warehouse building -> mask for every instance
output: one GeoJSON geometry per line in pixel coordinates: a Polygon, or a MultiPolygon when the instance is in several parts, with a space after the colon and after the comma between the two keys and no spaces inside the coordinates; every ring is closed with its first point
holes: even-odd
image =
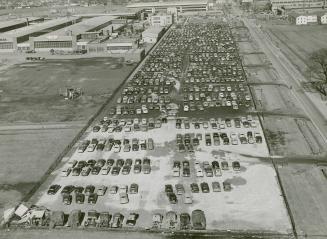
{"type": "Polygon", "coordinates": [[[188,0],[190,1],[179,1],[159,2],[152,2],[136,3],[128,5],[127,4],[127,8],[132,8],[143,9],[148,12],[152,12],[153,13],[161,11],[162,12],[167,12],[167,10],[174,8],[176,8],[178,12],[195,11],[207,11],[208,9],[208,0],[196,0],[192,1],[188,0]]]}
{"type": "Polygon", "coordinates": [[[31,37],[30,42],[31,48],[37,51],[47,51],[47,52],[55,50],[72,51],[77,50],[78,46],[77,42],[84,38],[86,43],[92,40],[98,39],[103,34],[102,29],[105,28],[111,24],[113,20],[119,18],[115,16],[100,16],[88,19],[68,27],[37,37],[31,37]]]}
{"type": "Polygon", "coordinates": [[[28,42],[31,37],[36,37],[61,28],[68,26],[80,21],[80,18],[76,17],[69,17],[65,18],[62,18],[50,20],[39,24],[31,25],[17,29],[1,33],[0,34],[0,51],[5,52],[12,52],[18,50],[29,50],[30,48],[28,42]]]}
{"type": "Polygon", "coordinates": [[[279,0],[271,0],[272,7],[272,11],[277,14],[281,14],[285,12],[285,11],[289,11],[295,9],[304,9],[302,10],[309,9],[316,9],[320,8],[320,9],[324,7],[326,3],[325,4],[325,0],[279,0]]]}
{"type": "Polygon", "coordinates": [[[167,26],[171,25],[173,22],[173,16],[169,14],[160,14],[158,15],[153,15],[149,17],[149,21],[152,26],[166,27],[167,26]]]}
{"type": "Polygon", "coordinates": [[[31,24],[34,24],[39,23],[44,21],[44,18],[43,18],[27,17],[29,18],[15,19],[9,20],[0,22],[0,33],[1,33],[13,30],[27,26],[31,24]]]}
{"type": "Polygon", "coordinates": [[[164,33],[164,28],[162,27],[150,27],[143,32],[142,33],[142,38],[143,42],[148,43],[156,43],[161,37],[164,33]]]}

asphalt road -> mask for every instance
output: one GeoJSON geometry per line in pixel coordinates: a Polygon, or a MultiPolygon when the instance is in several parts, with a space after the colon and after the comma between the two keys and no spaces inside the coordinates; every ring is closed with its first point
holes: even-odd
{"type": "Polygon", "coordinates": [[[327,142],[327,128],[326,121],[324,117],[309,98],[307,96],[303,90],[301,82],[307,81],[302,75],[289,61],[284,55],[259,28],[254,22],[245,18],[241,18],[244,22],[245,26],[247,26],[251,34],[254,39],[259,45],[281,77],[281,78],[291,89],[291,91],[301,105],[304,111],[317,129],[324,141],[327,142]]]}

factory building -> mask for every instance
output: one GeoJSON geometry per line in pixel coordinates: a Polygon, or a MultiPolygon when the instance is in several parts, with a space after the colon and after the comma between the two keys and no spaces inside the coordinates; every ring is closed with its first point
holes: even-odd
{"type": "Polygon", "coordinates": [[[318,9],[318,8],[322,9],[325,5],[325,0],[278,0],[271,0],[272,7],[272,11],[277,14],[282,14],[286,11],[288,11],[298,9],[303,9],[301,10],[310,9],[318,9]]]}
{"type": "Polygon", "coordinates": [[[27,26],[31,24],[34,24],[39,23],[44,21],[44,18],[28,17],[29,18],[14,19],[0,22],[0,33],[1,33],[13,30],[27,26]]]}
{"type": "Polygon", "coordinates": [[[39,24],[31,25],[6,32],[0,33],[0,51],[5,52],[12,52],[18,50],[29,50],[30,48],[28,42],[31,37],[36,37],[61,28],[68,26],[80,21],[80,18],[76,17],[69,17],[63,18],[50,20],[39,24]]]}
{"type": "Polygon", "coordinates": [[[149,19],[150,25],[154,26],[165,27],[170,26],[173,22],[173,17],[172,15],[164,14],[161,14],[157,15],[153,15],[149,17],[149,19]]]}
{"type": "Polygon", "coordinates": [[[148,43],[156,43],[161,37],[164,33],[164,28],[160,27],[150,27],[143,32],[142,33],[142,38],[143,42],[148,43]]]}
{"type": "Polygon", "coordinates": [[[115,16],[100,16],[88,19],[73,25],[38,37],[34,37],[30,39],[30,44],[32,49],[36,51],[49,51],[56,50],[73,51],[78,49],[78,45],[82,47],[84,43],[82,44],[77,44],[81,40],[86,43],[92,40],[98,39],[103,33],[102,29],[107,27],[111,24],[113,20],[119,18],[115,16]]]}
{"type": "Polygon", "coordinates": [[[127,8],[133,9],[134,8],[140,9],[144,9],[145,11],[154,13],[157,12],[167,12],[167,10],[174,8],[176,8],[178,12],[197,11],[207,11],[208,9],[208,0],[194,0],[192,1],[188,0],[190,1],[179,1],[159,2],[148,2],[136,3],[128,5],[127,4],[127,8]]]}

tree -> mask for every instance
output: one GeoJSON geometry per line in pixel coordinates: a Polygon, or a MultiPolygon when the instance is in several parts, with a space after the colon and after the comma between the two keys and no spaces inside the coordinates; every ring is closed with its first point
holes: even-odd
{"type": "Polygon", "coordinates": [[[327,96],[327,49],[321,49],[319,50],[314,52],[309,56],[308,67],[308,71],[310,74],[312,80],[311,83],[314,88],[319,92],[325,96],[327,96]]]}

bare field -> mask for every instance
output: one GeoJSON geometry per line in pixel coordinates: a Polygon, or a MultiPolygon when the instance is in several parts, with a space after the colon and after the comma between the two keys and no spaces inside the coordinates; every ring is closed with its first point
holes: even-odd
{"type": "Polygon", "coordinates": [[[80,129],[81,125],[77,124],[64,129],[40,129],[24,130],[20,129],[16,130],[0,130],[0,150],[1,154],[0,161],[2,166],[0,169],[0,215],[2,215],[3,209],[14,205],[27,193],[42,176],[53,162],[55,158],[70,142],[80,129]]]}
{"type": "Polygon", "coordinates": [[[311,164],[299,164],[290,162],[289,164],[278,169],[284,189],[285,189],[286,195],[288,201],[292,212],[296,227],[297,233],[302,236],[306,235],[310,238],[318,238],[323,235],[327,235],[327,226],[326,228],[327,220],[327,208],[326,201],[327,195],[326,180],[320,168],[311,164]]]}
{"type": "Polygon", "coordinates": [[[304,60],[314,51],[318,50],[322,48],[326,48],[327,46],[326,37],[327,39],[327,26],[321,25],[301,26],[297,26],[293,24],[285,25],[271,25],[265,24],[265,27],[281,40],[282,40],[285,45],[285,42],[290,49],[298,55],[304,60]]]}
{"type": "Polygon", "coordinates": [[[292,118],[273,116],[264,116],[263,126],[270,150],[271,155],[279,155],[283,156],[288,155],[292,156],[299,155],[311,155],[311,150],[309,146],[298,127],[294,119],[292,118]]]}
{"type": "Polygon", "coordinates": [[[129,66],[119,63],[117,59],[109,58],[94,58],[92,59],[60,60],[54,60],[42,62],[34,62],[15,65],[3,71],[0,80],[0,87],[3,91],[0,101],[0,121],[5,122],[27,121],[28,122],[47,122],[74,121],[87,120],[113,92],[132,70],[134,66],[129,66]],[[83,96],[73,101],[67,101],[59,94],[60,88],[63,92],[66,87],[79,87],[85,92],[83,96]]]}

